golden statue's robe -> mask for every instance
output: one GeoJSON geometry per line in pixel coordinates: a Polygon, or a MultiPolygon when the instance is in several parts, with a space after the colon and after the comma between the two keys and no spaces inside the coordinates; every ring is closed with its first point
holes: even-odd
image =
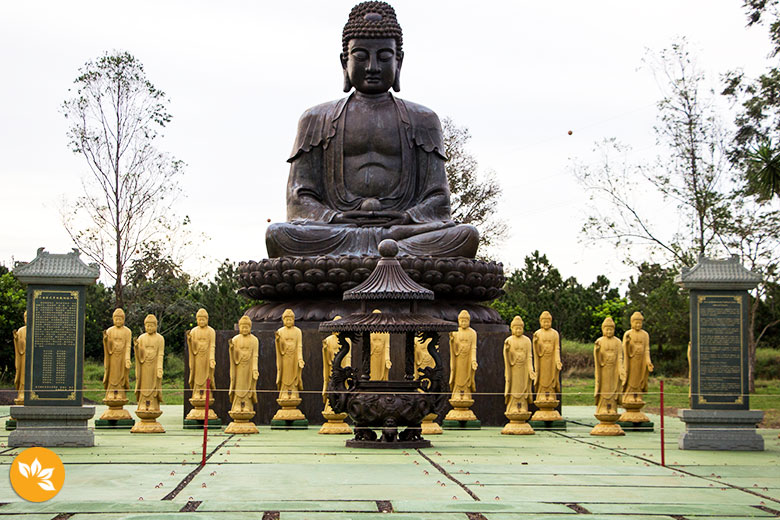
{"type": "Polygon", "coordinates": [[[389,376],[389,370],[388,365],[390,361],[390,334],[386,333],[372,333],[370,336],[371,351],[370,358],[370,380],[388,381],[389,376]]]}
{"type": "Polygon", "coordinates": [[[513,335],[505,339],[503,351],[505,370],[505,394],[506,413],[521,411],[527,411],[533,395],[532,382],[534,375],[532,362],[532,347],[530,339],[523,335],[517,337],[513,335]]]}
{"type": "Polygon", "coordinates": [[[473,364],[476,363],[477,341],[477,333],[470,327],[464,330],[460,329],[450,333],[449,337],[450,341],[450,378],[449,383],[452,394],[452,399],[464,400],[468,400],[472,399],[472,392],[476,391],[473,364]]]}
{"type": "Polygon", "coordinates": [[[252,410],[257,402],[256,388],[258,376],[259,341],[254,335],[250,334],[246,336],[239,334],[231,339],[229,343],[230,369],[230,381],[229,398],[232,404],[231,411],[236,412],[252,410]]]}
{"type": "Polygon", "coordinates": [[[537,377],[536,386],[537,400],[541,394],[557,394],[560,390],[558,373],[559,374],[558,364],[561,360],[559,335],[557,331],[551,328],[547,330],[540,328],[534,334],[533,346],[534,364],[535,370],[537,377]]]}
{"type": "Polygon", "coordinates": [[[614,336],[610,338],[603,336],[596,341],[594,348],[595,380],[594,395],[597,407],[597,414],[618,413],[617,407],[620,401],[622,382],[621,377],[624,372],[623,363],[623,351],[621,341],[614,336]]]}
{"type": "Polygon", "coordinates": [[[624,399],[634,399],[634,396],[629,396],[629,394],[637,394],[646,392],[649,370],[651,365],[650,352],[649,336],[647,332],[643,330],[636,331],[632,329],[624,333],[623,344],[623,351],[626,369],[626,380],[624,384],[624,399]]]}
{"type": "Polygon", "coordinates": [[[302,345],[302,333],[299,327],[280,327],[275,334],[275,339],[277,374],[276,382],[279,393],[279,398],[290,399],[295,399],[299,397],[299,391],[303,389],[301,374],[302,372],[299,362],[303,360],[302,345]]]}
{"type": "Polygon", "coordinates": [[[162,392],[162,375],[164,356],[164,337],[158,333],[151,334],[145,333],[137,338],[135,345],[135,355],[136,365],[135,370],[136,380],[135,393],[139,410],[150,410],[155,411],[160,409],[160,403],[164,402],[162,392]]]}
{"type": "Polygon", "coordinates": [[[208,326],[202,328],[197,326],[187,333],[187,340],[190,372],[189,373],[189,383],[193,396],[205,397],[207,379],[211,380],[212,391],[214,386],[214,369],[211,365],[215,358],[215,352],[216,336],[215,331],[212,327],[208,326]]]}
{"type": "Polygon", "coordinates": [[[130,329],[124,326],[120,327],[113,326],[104,331],[103,337],[104,355],[104,370],[103,385],[106,392],[105,399],[126,399],[126,391],[129,387],[129,365],[131,360],[132,334],[130,329]]]}
{"type": "Polygon", "coordinates": [[[24,400],[25,378],[26,344],[26,324],[13,332],[13,338],[15,350],[15,372],[14,383],[17,394],[17,400],[24,400]]]}

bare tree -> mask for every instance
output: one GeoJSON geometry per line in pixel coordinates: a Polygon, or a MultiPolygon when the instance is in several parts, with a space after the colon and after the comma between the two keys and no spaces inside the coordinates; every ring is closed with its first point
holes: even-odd
{"type": "Polygon", "coordinates": [[[99,263],[115,282],[116,306],[123,305],[123,272],[144,241],[162,238],[171,228],[171,205],[180,191],[177,178],[184,164],[165,153],[158,151],[153,144],[172,117],[166,109],[167,96],[147,79],[141,62],[127,52],[114,51],[86,63],[79,71],[73,96],[63,103],[62,110],[70,125],[67,134],[74,153],[82,154],[91,172],[82,181],[84,192],[72,206],[62,208],[64,226],[76,245],[87,255],[99,263]]]}
{"type": "Polygon", "coordinates": [[[723,181],[730,169],[724,146],[725,136],[711,103],[713,94],[705,92],[702,85],[704,77],[698,70],[683,41],[656,55],[651,55],[648,61],[667,94],[658,103],[659,121],[655,129],[658,143],[665,151],[663,159],[659,159],[655,165],[636,165],[627,160],[630,150],[613,139],[606,140],[597,146],[602,153],[602,163],[595,168],[579,165],[575,167],[575,173],[582,185],[591,192],[592,212],[584,227],[585,234],[592,239],[610,239],[620,242],[649,244],[660,250],[677,265],[692,265],[698,256],[724,250],[723,233],[729,215],[727,198],[724,194],[723,181]],[[677,215],[657,215],[657,207],[649,211],[638,203],[647,195],[659,195],[676,206],[677,215]],[[668,220],[677,218],[676,230],[669,232],[668,220]]]}
{"type": "Polygon", "coordinates": [[[480,246],[488,247],[507,235],[507,223],[497,216],[497,204],[501,195],[501,187],[493,172],[479,173],[477,159],[466,150],[466,145],[471,137],[467,128],[458,126],[449,118],[445,117],[442,122],[445,152],[448,159],[445,167],[451,194],[451,202],[452,218],[458,222],[475,225],[480,233],[480,246]]]}

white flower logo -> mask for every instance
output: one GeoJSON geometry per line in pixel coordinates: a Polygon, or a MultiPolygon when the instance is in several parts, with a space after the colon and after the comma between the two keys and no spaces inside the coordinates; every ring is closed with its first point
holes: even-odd
{"type": "Polygon", "coordinates": [[[43,468],[36,457],[30,466],[21,462],[17,462],[17,468],[20,474],[29,479],[31,478],[39,480],[38,486],[44,490],[49,491],[56,491],[50,479],[51,479],[54,468],[43,468]]]}

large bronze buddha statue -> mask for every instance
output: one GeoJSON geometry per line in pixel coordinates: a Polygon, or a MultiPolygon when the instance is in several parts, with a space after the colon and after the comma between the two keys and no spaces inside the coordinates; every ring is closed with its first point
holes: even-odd
{"type": "Polygon", "coordinates": [[[306,111],[300,119],[296,139],[289,161],[291,165],[287,189],[287,222],[272,224],[265,235],[269,257],[301,257],[321,255],[377,255],[377,244],[385,238],[395,238],[402,255],[475,258],[480,235],[474,226],[455,223],[451,218],[450,197],[444,165],[446,160],[440,121],[434,112],[422,106],[394,97],[389,90],[400,91],[400,73],[403,60],[402,33],[393,8],[386,3],[370,1],[359,4],[352,9],[342,35],[343,51],[341,55],[345,93],[355,89],[347,98],[318,105],[306,111]]]}

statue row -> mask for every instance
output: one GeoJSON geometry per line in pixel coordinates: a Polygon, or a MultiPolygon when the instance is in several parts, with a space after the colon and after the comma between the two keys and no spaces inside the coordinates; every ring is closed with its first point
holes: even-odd
{"type": "MultiPolygon", "coordinates": [[[[109,407],[99,420],[106,421],[133,421],[126,409],[132,344],[135,348],[135,394],[138,404],[136,412],[142,422],[133,426],[133,432],[160,432],[165,430],[155,419],[161,415],[164,338],[157,331],[157,318],[149,314],[144,321],[145,332],[133,342],[131,331],[124,325],[125,315],[121,308],[113,313],[113,325],[103,334],[105,404],[109,407]]],[[[511,322],[512,335],[505,340],[503,348],[505,371],[505,414],[510,420],[504,433],[534,433],[527,423],[529,403],[534,402],[539,409],[530,420],[554,421],[563,419],[555,409],[559,403],[556,394],[560,392],[559,373],[562,368],[559,335],[552,327],[552,315],[546,311],[540,315],[540,326],[531,339],[524,335],[524,321],[517,315],[511,322]]],[[[593,431],[593,435],[618,435],[622,433],[616,420],[639,423],[649,420],[641,411],[649,373],[653,370],[649,349],[649,335],[642,329],[643,317],[638,311],[631,316],[631,329],[625,333],[622,342],[614,336],[615,323],[607,317],[602,325],[603,335],[594,344],[596,416],[601,422],[593,431]],[[620,404],[627,410],[622,416],[617,415],[620,404]]],[[[258,431],[250,421],[255,414],[259,342],[251,333],[251,319],[243,316],[239,321],[239,333],[229,340],[231,423],[226,432],[251,433],[258,431]]],[[[275,332],[278,402],[281,408],[274,417],[275,421],[297,421],[306,419],[298,409],[304,364],[302,333],[294,324],[295,314],[289,308],[282,315],[283,326],[275,332]]],[[[458,330],[449,334],[451,410],[445,420],[474,421],[476,417],[471,410],[477,367],[477,334],[470,326],[470,316],[466,310],[458,315],[458,330]]],[[[208,324],[208,312],[201,308],[196,315],[197,326],[186,334],[190,371],[188,380],[193,408],[185,419],[204,422],[207,381],[214,381],[216,333],[208,324]]],[[[349,430],[342,418],[333,413],[325,397],[334,357],[339,348],[337,333],[322,341],[324,415],[330,424],[322,433],[341,433],[349,430]]],[[[373,333],[371,337],[370,379],[387,380],[391,366],[389,333],[373,333]]],[[[23,404],[24,388],[23,374],[26,334],[26,326],[14,331],[17,404],[23,404]]],[[[415,371],[433,365],[433,360],[427,351],[428,341],[417,340],[415,346],[415,371]]],[[[435,424],[427,420],[428,434],[437,433],[435,424]]],[[[207,419],[218,420],[211,408],[207,419]]],[[[348,356],[342,364],[352,363],[348,356]]]]}

